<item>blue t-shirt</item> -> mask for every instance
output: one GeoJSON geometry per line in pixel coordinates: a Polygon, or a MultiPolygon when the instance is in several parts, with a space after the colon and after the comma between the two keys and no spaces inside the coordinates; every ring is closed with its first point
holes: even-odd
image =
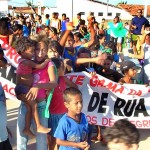
{"type": "Polygon", "coordinates": [[[75,64],[77,57],[77,51],[74,47],[74,52],[75,50],[74,55],[69,54],[68,50],[65,48],[64,49],[64,54],[63,58],[65,59],[69,59],[73,61],[72,62],[73,70],[75,68],[75,64]]]}
{"type": "Polygon", "coordinates": [[[133,18],[131,23],[132,25],[136,25],[137,28],[133,30],[133,34],[140,35],[141,35],[141,32],[142,26],[149,23],[147,19],[146,18],[142,16],[143,17],[137,17],[137,16],[133,18]]]}
{"type": "Polygon", "coordinates": [[[62,23],[62,27],[61,28],[62,32],[66,30],[66,24],[67,22],[68,21],[64,20],[60,23],[62,23]]]}
{"type": "Polygon", "coordinates": [[[46,19],[45,24],[47,26],[51,25],[50,24],[50,19],[46,19]]]}
{"type": "Polygon", "coordinates": [[[26,25],[23,25],[23,36],[28,37],[29,35],[29,31],[26,25]]]}
{"type": "MultiPolygon", "coordinates": [[[[81,114],[81,118],[80,123],[76,122],[75,120],[67,116],[67,114],[64,115],[60,120],[57,128],[55,132],[54,137],[62,140],[76,142],[81,142],[85,141],[88,133],[88,122],[85,115],[82,112],[81,114]]],[[[61,146],[60,144],[59,150],[81,150],[80,148],[65,146],[61,146]]]]}

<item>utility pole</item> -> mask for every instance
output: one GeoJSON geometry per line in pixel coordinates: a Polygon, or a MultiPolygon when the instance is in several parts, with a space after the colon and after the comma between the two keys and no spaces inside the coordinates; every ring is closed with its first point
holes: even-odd
{"type": "Polygon", "coordinates": [[[73,0],[72,1],[72,23],[73,21],[73,0]]]}
{"type": "Polygon", "coordinates": [[[149,1],[145,0],[144,12],[144,16],[146,19],[147,15],[147,8],[148,2],[149,1]]]}
{"type": "Polygon", "coordinates": [[[107,0],[107,17],[108,15],[108,4],[109,0],[107,0]]]}

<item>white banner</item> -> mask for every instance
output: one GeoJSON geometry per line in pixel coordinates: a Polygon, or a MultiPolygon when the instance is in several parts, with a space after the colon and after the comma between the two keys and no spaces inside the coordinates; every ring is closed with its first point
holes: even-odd
{"type": "Polygon", "coordinates": [[[80,90],[81,90],[83,97],[83,111],[86,115],[89,122],[89,123],[97,125],[106,126],[112,126],[116,120],[124,118],[128,118],[132,123],[136,125],[137,128],[150,128],[150,95],[150,87],[147,87],[143,85],[127,84],[121,85],[103,77],[99,75],[92,77],[87,73],[85,72],[81,72],[83,73],[74,73],[67,75],[69,79],[73,81],[78,85],[80,90]]]}
{"type": "MultiPolygon", "coordinates": [[[[115,121],[122,118],[128,118],[132,123],[136,125],[137,128],[150,128],[150,88],[143,85],[127,84],[121,85],[103,77],[99,75],[91,77],[89,73],[82,72],[80,73],[75,73],[67,74],[67,77],[72,81],[76,83],[81,91],[83,96],[83,111],[86,115],[89,123],[97,125],[106,126],[112,126],[115,121]]],[[[7,98],[14,99],[15,97],[14,89],[16,81],[15,67],[17,66],[19,56],[16,51],[9,46],[4,43],[0,39],[0,44],[6,48],[5,53],[6,59],[14,65],[6,68],[0,68],[0,82],[4,89],[7,98]]]]}

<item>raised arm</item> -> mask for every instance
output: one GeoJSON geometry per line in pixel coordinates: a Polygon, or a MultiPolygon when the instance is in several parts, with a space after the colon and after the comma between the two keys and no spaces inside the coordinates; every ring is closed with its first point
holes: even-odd
{"type": "Polygon", "coordinates": [[[70,34],[70,33],[73,29],[73,23],[71,22],[67,22],[66,25],[66,31],[64,31],[64,33],[62,37],[61,37],[59,42],[61,46],[63,46],[64,47],[69,34],[70,34]]]}
{"type": "Polygon", "coordinates": [[[88,27],[90,30],[90,35],[91,37],[89,42],[85,43],[88,47],[92,45],[95,39],[95,33],[93,24],[92,20],[92,16],[89,16],[88,19],[88,27]]]}

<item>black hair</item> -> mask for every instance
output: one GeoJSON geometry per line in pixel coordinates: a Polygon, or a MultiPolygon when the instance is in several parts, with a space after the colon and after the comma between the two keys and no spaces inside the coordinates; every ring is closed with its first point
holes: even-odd
{"type": "Polygon", "coordinates": [[[79,57],[81,53],[88,53],[91,58],[91,54],[90,50],[86,49],[88,48],[82,47],[78,50],[77,55],[79,57]]]}
{"type": "Polygon", "coordinates": [[[104,133],[104,138],[107,143],[113,141],[114,139],[116,143],[124,143],[130,146],[132,144],[138,144],[139,142],[139,138],[140,136],[138,131],[134,124],[130,123],[128,120],[124,119],[119,119],[121,120],[116,121],[114,125],[113,126],[106,129],[104,133]]]}
{"type": "Polygon", "coordinates": [[[77,32],[73,34],[78,37],[80,39],[84,38],[83,37],[81,33],[80,32],[77,32]]]}
{"type": "Polygon", "coordinates": [[[54,57],[50,59],[52,60],[52,61],[55,65],[58,70],[61,66],[62,60],[59,58],[54,57]]]}
{"type": "Polygon", "coordinates": [[[58,53],[61,57],[63,54],[63,49],[59,42],[54,40],[53,40],[49,42],[48,49],[52,49],[53,51],[53,49],[58,52],[58,53]]]}
{"type": "Polygon", "coordinates": [[[85,20],[80,20],[80,25],[85,25],[85,20]]]}
{"type": "Polygon", "coordinates": [[[23,30],[23,26],[21,24],[17,24],[13,26],[12,29],[15,33],[17,30],[23,30]]]}
{"type": "Polygon", "coordinates": [[[81,17],[81,13],[76,14],[81,17]]]}
{"type": "Polygon", "coordinates": [[[48,18],[49,18],[49,14],[46,14],[45,17],[48,18]]]}
{"type": "Polygon", "coordinates": [[[74,35],[71,31],[68,36],[69,37],[73,39],[74,39],[74,35]]]}
{"type": "Polygon", "coordinates": [[[61,15],[66,17],[66,14],[64,13],[61,15]]]}
{"type": "Polygon", "coordinates": [[[106,37],[106,35],[104,34],[98,34],[97,37],[99,39],[103,39],[101,38],[106,37]]]}
{"type": "Polygon", "coordinates": [[[81,94],[80,90],[76,89],[78,88],[71,87],[69,88],[68,88],[65,90],[63,94],[64,102],[68,102],[67,103],[71,101],[70,97],[69,96],[81,95],[82,97],[82,92],[81,94]]]}
{"type": "Polygon", "coordinates": [[[9,28],[8,27],[8,20],[5,18],[1,18],[0,21],[0,34],[3,35],[7,35],[8,33],[9,28]]]}
{"type": "Polygon", "coordinates": [[[109,42],[106,42],[104,46],[107,47],[111,48],[112,50],[112,52],[113,54],[117,52],[117,47],[115,43],[111,41],[107,41],[109,42]]]}
{"type": "Polygon", "coordinates": [[[84,35],[88,34],[87,28],[86,27],[82,27],[80,30],[80,32],[84,35]]]}

